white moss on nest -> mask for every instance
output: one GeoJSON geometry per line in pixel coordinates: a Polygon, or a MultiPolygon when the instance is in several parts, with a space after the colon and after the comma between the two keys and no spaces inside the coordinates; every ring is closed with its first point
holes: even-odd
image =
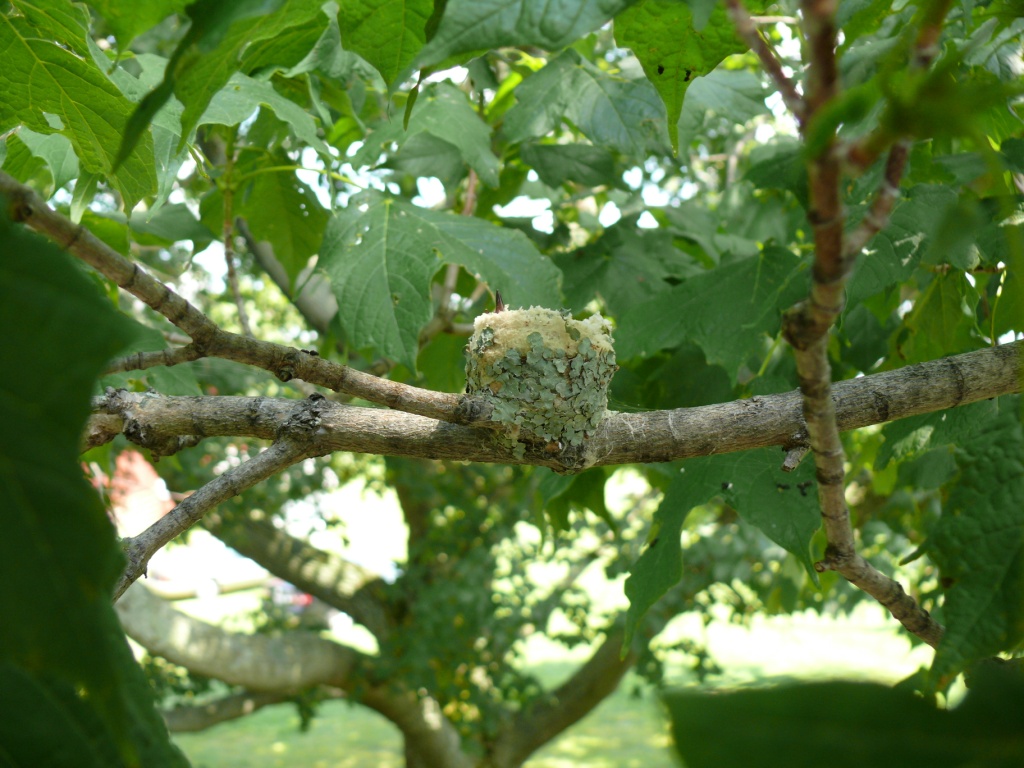
{"type": "Polygon", "coordinates": [[[488,401],[493,407],[492,420],[502,423],[519,456],[526,450],[519,438],[521,431],[555,445],[559,450],[581,445],[585,437],[597,428],[607,408],[607,389],[617,368],[609,324],[599,313],[581,321],[575,320],[567,313],[533,306],[529,309],[509,310],[477,316],[467,350],[467,392],[488,401]]]}

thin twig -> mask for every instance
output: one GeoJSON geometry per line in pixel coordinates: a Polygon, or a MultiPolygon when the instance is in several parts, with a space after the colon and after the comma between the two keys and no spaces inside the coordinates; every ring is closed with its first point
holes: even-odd
{"type": "Polygon", "coordinates": [[[228,470],[183,500],[171,511],[137,536],[124,539],[121,545],[129,562],[115,588],[114,599],[118,599],[132,583],[145,573],[149,561],[156,552],[176,537],[193,526],[213,507],[252,486],[317,453],[313,438],[321,426],[322,418],[327,402],[321,395],[301,401],[293,410],[277,432],[278,440],[268,448],[242,464],[228,470]]]}
{"type": "Polygon", "coordinates": [[[899,197],[899,185],[906,164],[909,148],[907,142],[899,142],[891,148],[887,159],[882,181],[864,218],[853,232],[848,237],[843,250],[845,260],[855,260],[870,240],[887,225],[889,216],[896,201],[899,197]]]}
{"type": "Polygon", "coordinates": [[[235,160],[234,143],[231,139],[226,149],[226,158],[222,191],[223,204],[222,209],[222,241],[229,288],[232,294],[238,313],[239,324],[245,336],[253,337],[239,286],[239,282],[235,264],[234,231],[235,222],[233,212],[235,185],[233,174],[235,160]]]}
{"type": "Polygon", "coordinates": [[[774,82],[786,105],[794,115],[799,125],[803,126],[805,118],[806,104],[791,78],[787,76],[777,55],[762,35],[755,20],[749,13],[741,0],[726,0],[726,6],[737,32],[740,37],[758,57],[765,71],[774,82]]]}
{"type": "Polygon", "coordinates": [[[168,319],[192,339],[192,345],[201,357],[217,357],[268,370],[283,381],[298,378],[310,383],[396,409],[445,421],[459,422],[462,418],[455,413],[461,397],[454,394],[435,392],[380,378],[293,348],[227,332],[219,328],[209,317],[135,263],[118,253],[83,226],[75,224],[51,208],[29,187],[0,170],[0,193],[10,198],[12,216],[67,250],[168,319]]]}
{"type": "Polygon", "coordinates": [[[153,367],[164,366],[171,366],[194,361],[204,357],[192,344],[182,347],[149,352],[139,352],[111,361],[105,370],[104,375],[121,372],[145,370],[153,367]]]}

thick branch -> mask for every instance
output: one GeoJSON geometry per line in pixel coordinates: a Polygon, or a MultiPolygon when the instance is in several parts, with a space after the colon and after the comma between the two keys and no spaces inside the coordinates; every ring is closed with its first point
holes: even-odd
{"type": "Polygon", "coordinates": [[[635,654],[632,650],[622,655],[624,633],[620,626],[610,631],[588,661],[541,703],[518,714],[496,739],[493,751],[495,765],[518,765],[536,750],[585,716],[617,688],[623,676],[635,664],[635,654]]]}
{"type": "Polygon", "coordinates": [[[393,408],[454,422],[458,396],[418,388],[379,378],[292,348],[222,331],[211,319],[169,288],[143,270],[141,266],[125,258],[96,237],[83,226],[75,224],[49,207],[33,190],[0,170],[0,193],[10,198],[12,219],[25,223],[84,261],[169,320],[192,338],[192,345],[199,356],[218,357],[268,370],[284,382],[295,378],[393,408]]]}
{"type": "Polygon", "coordinates": [[[381,583],[378,575],[337,555],[320,550],[274,526],[265,520],[249,518],[242,524],[225,523],[216,513],[204,517],[204,527],[239,553],[251,559],[270,572],[346,614],[365,627],[380,640],[388,631],[390,624],[385,606],[374,595],[374,588],[381,583]]]}
{"type": "MultiPolygon", "coordinates": [[[[588,461],[595,466],[660,462],[774,446],[793,448],[807,443],[799,391],[699,407],[637,413],[609,413],[587,444],[588,461]]],[[[1007,344],[836,383],[832,392],[839,428],[844,431],[907,417],[929,413],[1021,391],[1020,373],[1022,341],[1007,344]]],[[[522,460],[493,438],[491,431],[449,424],[414,415],[324,402],[321,409],[321,424],[314,439],[314,453],[349,451],[387,455],[562,467],[544,448],[529,450],[522,460]]],[[[112,414],[122,418],[126,435],[146,435],[161,442],[181,435],[236,436],[272,439],[295,406],[295,400],[239,397],[177,397],[118,391],[94,400],[94,416],[86,435],[102,440],[113,434],[112,414]]]]}
{"type": "Polygon", "coordinates": [[[415,755],[417,768],[471,768],[476,764],[462,749],[461,739],[456,729],[444,714],[437,700],[429,696],[420,696],[415,693],[396,690],[395,686],[383,684],[360,692],[360,702],[383,715],[400,729],[405,740],[407,757],[415,755]]]}
{"type": "Polygon", "coordinates": [[[316,685],[328,685],[348,690],[354,686],[353,672],[357,664],[365,662],[366,658],[356,651],[309,632],[293,632],[283,636],[253,635],[231,632],[181,613],[153,594],[143,584],[137,584],[127,591],[115,607],[126,633],[149,651],[189,670],[255,691],[282,694],[292,694],[316,685]]]}

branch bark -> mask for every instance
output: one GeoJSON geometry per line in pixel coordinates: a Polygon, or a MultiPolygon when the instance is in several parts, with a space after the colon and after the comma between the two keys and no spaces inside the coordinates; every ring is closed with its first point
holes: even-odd
{"type": "MultiPolygon", "coordinates": [[[[700,407],[638,413],[609,413],[586,445],[587,467],[658,462],[774,446],[792,450],[808,444],[800,392],[796,391],[700,407]]],[[[1021,353],[1024,343],[1020,341],[836,383],[831,393],[839,429],[843,431],[950,408],[1021,391],[1021,353]]],[[[240,436],[272,440],[295,406],[296,400],[255,397],[174,397],[155,394],[113,391],[93,401],[94,414],[85,433],[89,447],[96,446],[121,430],[136,444],[160,446],[184,436],[240,436]]],[[[565,471],[565,465],[541,447],[530,447],[521,460],[496,440],[490,431],[445,423],[413,414],[324,402],[320,406],[320,425],[312,439],[311,455],[342,451],[428,458],[541,465],[565,471]]]]}
{"type": "Polygon", "coordinates": [[[274,526],[265,520],[248,517],[242,526],[223,521],[218,514],[209,514],[204,519],[204,527],[236,551],[253,560],[268,571],[348,615],[355,621],[365,627],[379,640],[385,637],[390,630],[391,622],[386,606],[374,595],[374,588],[382,583],[378,575],[337,555],[320,550],[274,526]]]}
{"type": "MultiPolygon", "coordinates": [[[[819,571],[834,570],[878,600],[904,627],[934,647],[942,637],[942,627],[904,591],[901,585],[878,571],[858,553],[845,495],[845,460],[835,399],[832,395],[831,368],[827,350],[830,329],[843,309],[846,285],[856,257],[869,238],[883,227],[895,199],[906,158],[906,148],[898,145],[889,152],[882,185],[864,222],[844,245],[845,218],[840,193],[841,170],[835,147],[835,129],[808,164],[809,196],[809,219],[813,230],[815,254],[809,298],[785,314],[783,333],[793,349],[800,383],[808,440],[814,455],[819,500],[827,545],[825,558],[814,566],[819,571]]],[[[808,123],[838,95],[836,0],[803,0],[801,5],[809,53],[806,102],[808,123]]]]}
{"type": "Polygon", "coordinates": [[[188,497],[167,514],[137,536],[121,540],[128,564],[115,588],[114,599],[117,600],[134,581],[145,572],[149,561],[156,552],[201,519],[204,514],[218,504],[263,480],[311,456],[318,455],[312,445],[312,437],[321,424],[320,408],[327,400],[318,395],[305,400],[287,416],[275,436],[276,442],[267,449],[246,462],[225,472],[188,497]]]}
{"type": "Polygon", "coordinates": [[[606,636],[587,662],[574,673],[569,679],[550,694],[546,701],[516,715],[496,738],[492,752],[492,764],[500,766],[519,766],[532,753],[586,715],[617,688],[622,678],[637,660],[633,650],[621,654],[625,633],[617,624],[606,636]]]}
{"type": "Polygon", "coordinates": [[[218,724],[247,716],[266,706],[288,701],[290,697],[286,694],[247,691],[242,693],[232,694],[203,704],[193,705],[181,705],[161,713],[170,732],[175,733],[201,731],[218,724]]]}
{"type": "Polygon", "coordinates": [[[11,219],[23,222],[82,260],[176,325],[192,339],[187,352],[176,352],[177,356],[192,359],[218,357],[264,369],[286,382],[295,378],[396,409],[449,421],[456,421],[457,395],[430,391],[380,378],[289,347],[226,332],[190,303],[143,270],[141,266],[123,257],[81,225],[77,225],[48,206],[33,190],[0,170],[0,193],[11,200],[11,219]]]}
{"type": "Polygon", "coordinates": [[[291,695],[315,685],[329,685],[348,690],[354,685],[353,672],[357,666],[370,660],[358,652],[309,632],[293,632],[283,636],[251,635],[226,631],[180,612],[152,593],[143,585],[137,584],[127,591],[115,607],[126,633],[148,650],[192,671],[255,691],[291,695]]]}

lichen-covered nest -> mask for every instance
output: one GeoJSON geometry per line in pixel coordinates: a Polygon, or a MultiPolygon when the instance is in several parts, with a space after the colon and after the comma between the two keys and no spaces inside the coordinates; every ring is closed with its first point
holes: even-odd
{"type": "Polygon", "coordinates": [[[534,436],[561,449],[582,444],[584,438],[598,427],[607,408],[607,389],[617,368],[609,323],[598,313],[582,321],[574,320],[568,312],[534,307],[529,309],[507,310],[478,316],[467,349],[467,392],[491,403],[493,407],[491,418],[505,426],[505,432],[515,444],[517,454],[521,456],[525,448],[519,437],[534,436]]]}

